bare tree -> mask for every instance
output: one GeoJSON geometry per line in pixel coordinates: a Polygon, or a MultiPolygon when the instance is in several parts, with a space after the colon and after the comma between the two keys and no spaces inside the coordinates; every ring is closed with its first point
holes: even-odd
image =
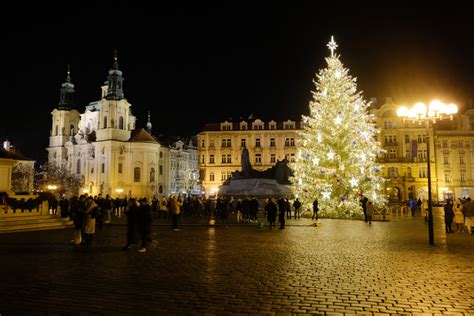
{"type": "Polygon", "coordinates": [[[66,194],[64,195],[70,196],[78,194],[79,190],[83,183],[83,179],[81,175],[76,174],[72,174],[67,167],[65,160],[60,166],[53,163],[48,163],[40,166],[36,174],[36,188],[39,190],[44,190],[47,185],[53,185],[53,184],[57,186],[57,192],[61,195],[66,194]]]}

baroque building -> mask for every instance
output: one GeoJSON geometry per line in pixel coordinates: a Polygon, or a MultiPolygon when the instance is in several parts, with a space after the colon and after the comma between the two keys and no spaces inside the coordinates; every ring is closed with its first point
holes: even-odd
{"type": "MultiPolygon", "coordinates": [[[[49,163],[66,166],[70,172],[81,175],[83,180],[83,188],[81,193],[88,193],[92,195],[103,194],[108,194],[114,197],[150,197],[170,194],[176,186],[171,165],[180,150],[166,146],[161,146],[157,139],[151,135],[151,128],[150,115],[146,126],[147,130],[143,129],[136,129],[136,117],[132,114],[131,105],[124,96],[123,83],[124,79],[115,55],[113,64],[102,90],[101,99],[90,103],[85,107],[85,111],[81,113],[75,109],[74,98],[74,86],[71,81],[69,69],[65,82],[61,85],[59,105],[52,111],[52,127],[47,150],[49,163]]],[[[197,166],[190,163],[197,173],[197,166]]],[[[184,165],[181,158],[180,163],[184,165]]]]}
{"type": "Polygon", "coordinates": [[[296,156],[296,148],[297,130],[301,128],[301,122],[289,120],[281,122],[271,121],[265,122],[259,119],[254,119],[235,122],[227,122],[206,124],[203,131],[198,134],[197,138],[200,179],[206,196],[213,196],[217,194],[220,186],[230,177],[233,171],[241,171],[241,153],[245,146],[249,151],[250,161],[254,169],[262,171],[275,165],[278,160],[294,161],[296,156]]]}
{"type": "Polygon", "coordinates": [[[429,126],[397,117],[396,112],[399,106],[387,98],[386,103],[371,111],[376,117],[377,125],[380,131],[379,139],[385,151],[378,159],[384,166],[383,174],[387,181],[387,192],[392,202],[406,200],[412,197],[424,199],[428,197],[427,166],[427,159],[430,159],[432,196],[433,201],[449,198],[474,197],[474,170],[471,165],[474,160],[474,110],[471,109],[453,116],[453,120],[447,119],[434,123],[430,122],[429,126]],[[427,157],[427,141],[430,141],[430,157],[427,157]]]}

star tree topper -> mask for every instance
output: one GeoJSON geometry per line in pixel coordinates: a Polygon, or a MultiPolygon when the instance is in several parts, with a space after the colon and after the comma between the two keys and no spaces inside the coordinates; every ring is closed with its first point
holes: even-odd
{"type": "Polygon", "coordinates": [[[335,43],[334,38],[335,37],[331,36],[331,40],[327,45],[327,46],[331,52],[331,56],[335,55],[334,54],[334,51],[338,46],[336,42],[335,43]]]}

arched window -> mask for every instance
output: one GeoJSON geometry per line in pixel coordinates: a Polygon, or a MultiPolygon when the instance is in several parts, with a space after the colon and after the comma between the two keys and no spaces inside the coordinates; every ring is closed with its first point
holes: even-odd
{"type": "Polygon", "coordinates": [[[58,136],[59,130],[59,128],[57,124],[55,127],[55,135],[58,136]]]}
{"type": "Polygon", "coordinates": [[[79,159],[77,160],[76,169],[76,173],[79,174],[81,173],[81,160],[79,159]]]}
{"type": "Polygon", "coordinates": [[[134,170],[134,182],[140,182],[140,176],[141,174],[140,167],[135,167],[134,170]]]}
{"type": "Polygon", "coordinates": [[[122,173],[123,171],[123,167],[122,163],[119,163],[118,166],[118,173],[122,173]]]}
{"type": "Polygon", "coordinates": [[[159,185],[159,193],[162,194],[163,193],[163,189],[162,185],[159,185]]]}
{"type": "Polygon", "coordinates": [[[150,182],[155,182],[155,170],[156,169],[152,168],[150,170],[150,182]]]}
{"type": "Polygon", "coordinates": [[[124,120],[123,116],[120,116],[119,119],[119,129],[124,129],[124,120]]]}
{"type": "Polygon", "coordinates": [[[106,129],[107,127],[107,116],[105,116],[104,119],[103,128],[106,129]]]}

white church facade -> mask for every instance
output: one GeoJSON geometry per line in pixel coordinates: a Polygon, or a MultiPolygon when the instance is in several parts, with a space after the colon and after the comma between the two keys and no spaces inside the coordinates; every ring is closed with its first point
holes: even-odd
{"type": "MultiPolygon", "coordinates": [[[[49,141],[48,154],[48,161],[57,165],[65,165],[70,172],[82,176],[83,184],[82,193],[109,195],[113,197],[152,197],[172,194],[178,186],[182,191],[191,192],[192,188],[183,188],[174,182],[180,179],[171,176],[176,173],[176,164],[172,165],[180,151],[168,146],[162,146],[151,134],[151,122],[147,122],[147,129],[136,129],[136,118],[131,112],[131,104],[124,98],[122,73],[118,67],[117,57],[115,61],[105,84],[102,88],[102,98],[86,106],[84,114],[73,108],[74,85],[72,84],[69,71],[65,83],[61,84],[60,103],[52,112],[52,127],[49,141]]],[[[186,155],[191,161],[182,165],[197,171],[197,151],[191,147],[186,149],[192,154],[186,155]],[[195,165],[192,163],[195,155],[195,165]]],[[[186,172],[190,177],[193,172],[186,172]]]]}

